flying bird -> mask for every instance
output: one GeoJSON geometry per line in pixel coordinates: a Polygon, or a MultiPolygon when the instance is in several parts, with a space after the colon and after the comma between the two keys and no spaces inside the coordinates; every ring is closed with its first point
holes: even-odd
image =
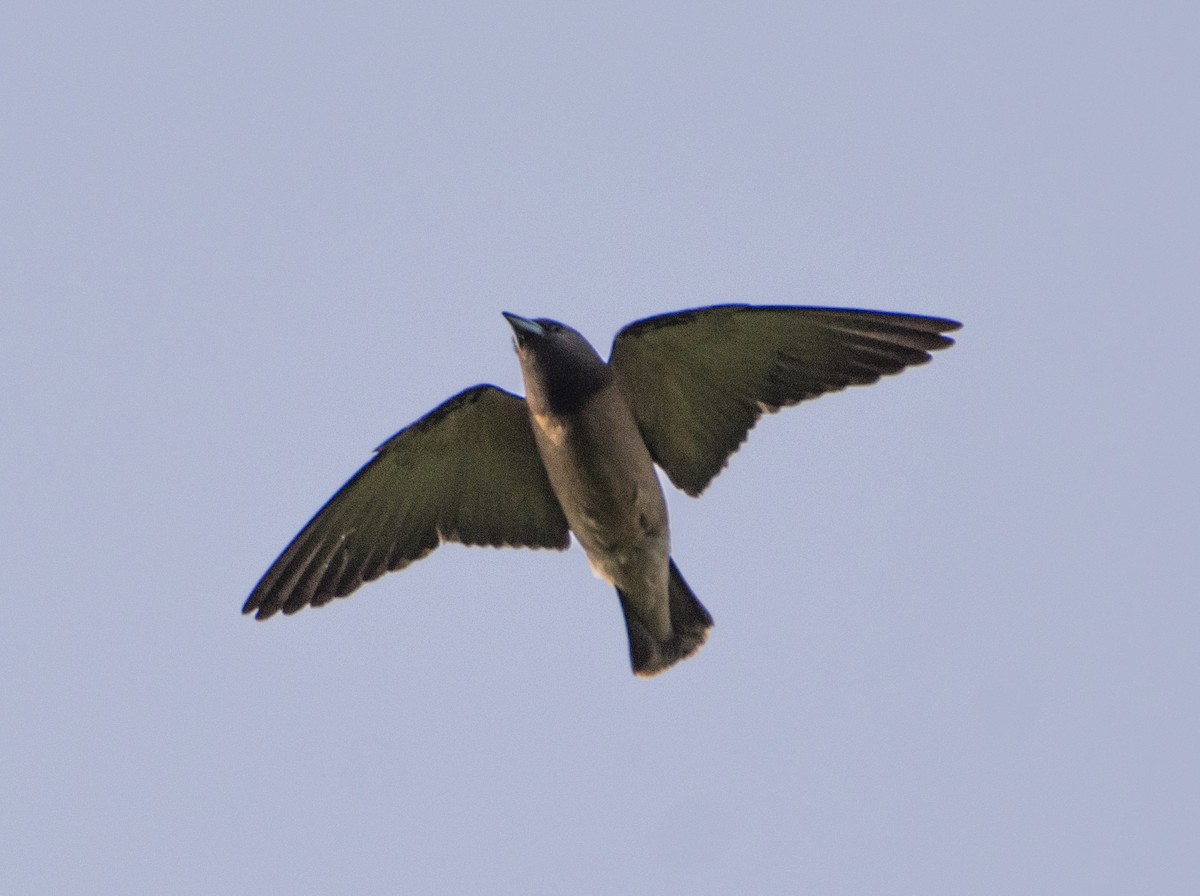
{"type": "Polygon", "coordinates": [[[721,470],[762,415],[852,385],[865,385],[931,359],[929,353],[954,344],[945,334],[961,326],[949,319],[888,312],[814,307],[720,305],[645,318],[618,332],[607,364],[577,330],[558,322],[503,313],[512,329],[526,393],[524,398],[489,384],[464,390],[381,444],[371,460],[317,512],[259,581],[242,609],[260,619],[322,605],[421,558],[442,543],[565,549],[572,533],[583,548],[595,574],[615,587],[626,625],[633,673],[651,677],[697,651],[714,623],[672,560],[667,511],[655,464],[686,494],[697,497],[721,470]]]}

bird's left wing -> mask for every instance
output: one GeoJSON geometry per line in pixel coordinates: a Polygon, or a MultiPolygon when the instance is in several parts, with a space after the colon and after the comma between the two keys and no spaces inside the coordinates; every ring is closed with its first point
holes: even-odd
{"type": "Polygon", "coordinates": [[[944,333],[960,328],[956,321],[916,315],[848,309],[810,307],[721,305],[647,318],[624,327],[615,338],[609,362],[633,412],[651,455],[678,488],[697,496],[720,471],[761,415],[851,385],[864,385],[930,359],[929,352],[954,344],[944,333]]]}
{"type": "Polygon", "coordinates": [[[569,546],[568,526],[537,452],[524,399],[493,386],[481,385],[463,391],[383,443],[368,463],[322,507],[262,577],[242,609],[262,620],[281,610],[292,614],[307,605],[319,606],[350,593],[368,581],[422,558],[445,540],[471,545],[543,547],[561,549],[569,546]]]}

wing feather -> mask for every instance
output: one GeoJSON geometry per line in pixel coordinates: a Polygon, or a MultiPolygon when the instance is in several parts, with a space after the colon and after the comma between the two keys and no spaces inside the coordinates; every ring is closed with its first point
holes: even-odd
{"type": "Polygon", "coordinates": [[[647,318],[621,329],[614,341],[610,363],[629,403],[652,456],[676,486],[693,496],[700,494],[727,463],[761,415],[853,385],[864,385],[930,360],[930,353],[954,344],[944,333],[959,329],[960,323],[943,318],[852,309],[780,306],[721,305],[647,318]]]}
{"type": "Polygon", "coordinates": [[[259,581],[242,609],[262,620],[281,610],[287,614],[350,594],[364,583],[425,557],[443,541],[477,545],[566,548],[569,544],[567,523],[540,461],[523,398],[486,384],[465,390],[383,443],[372,458],[312,518],[259,581]]]}

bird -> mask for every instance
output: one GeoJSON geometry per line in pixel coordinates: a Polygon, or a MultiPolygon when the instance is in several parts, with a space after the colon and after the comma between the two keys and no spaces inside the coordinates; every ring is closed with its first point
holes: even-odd
{"type": "Polygon", "coordinates": [[[574,535],[596,575],[615,588],[624,619],[633,674],[652,677],[695,653],[706,641],[714,622],[672,559],[667,507],[656,467],[685,494],[697,498],[725,466],[763,415],[854,385],[865,385],[931,359],[930,352],[947,348],[958,321],[923,315],[830,307],[724,304],[646,317],[620,329],[606,363],[578,330],[557,321],[502,312],[511,329],[526,394],[522,397],[488,383],[466,388],[381,444],[372,457],[310,520],[260,579],[242,608],[260,620],[348,596],[365,583],[422,559],[442,543],[566,549],[574,535]]]}

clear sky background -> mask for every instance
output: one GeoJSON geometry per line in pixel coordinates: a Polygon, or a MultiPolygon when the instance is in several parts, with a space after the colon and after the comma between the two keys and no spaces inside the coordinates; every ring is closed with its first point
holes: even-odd
{"type": "Polygon", "coordinates": [[[1200,504],[1197,388],[1200,26],[1195,3],[390,3],[185,3],[26,3],[5,12],[0,37],[0,561],[0,890],[6,893],[1193,894],[1200,891],[1200,504]],[[651,682],[631,677],[619,604],[576,548],[563,554],[450,547],[331,606],[257,624],[238,613],[253,584],[298,529],[385,438],[461,388],[484,381],[521,391],[504,310],[568,321],[605,352],[621,325],[650,314],[727,301],[853,306],[946,315],[965,322],[958,345],[918,370],[767,418],[700,501],[669,493],[677,562],[718,623],[701,654],[651,682]]]}

